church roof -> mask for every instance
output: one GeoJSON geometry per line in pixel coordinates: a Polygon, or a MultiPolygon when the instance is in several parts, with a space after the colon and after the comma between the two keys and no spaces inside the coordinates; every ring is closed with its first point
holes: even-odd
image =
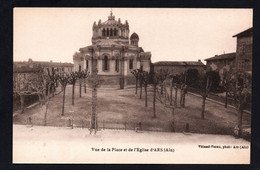
{"type": "Polygon", "coordinates": [[[136,35],[135,31],[130,37],[130,41],[132,39],[138,39],[139,41],[139,37],[137,33],[136,35]]]}

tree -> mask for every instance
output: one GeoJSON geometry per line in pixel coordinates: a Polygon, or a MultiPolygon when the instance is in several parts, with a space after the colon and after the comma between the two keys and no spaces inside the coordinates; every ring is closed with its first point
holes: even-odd
{"type": "Polygon", "coordinates": [[[187,85],[195,88],[199,88],[199,80],[200,76],[199,78],[199,73],[197,69],[188,69],[186,73],[186,83],[187,85]]]}
{"type": "Polygon", "coordinates": [[[47,113],[49,102],[50,94],[51,96],[50,89],[55,82],[56,78],[55,73],[51,76],[54,78],[51,78],[49,72],[47,73],[43,71],[43,69],[39,70],[41,71],[36,72],[32,75],[27,77],[25,81],[26,81],[26,88],[19,92],[24,95],[32,95],[37,94],[39,98],[39,100],[43,109],[44,115],[44,125],[46,125],[47,121],[47,113]]]}
{"type": "Polygon", "coordinates": [[[89,76],[89,72],[83,70],[81,71],[76,72],[77,76],[79,80],[79,88],[80,98],[81,96],[81,85],[83,79],[84,81],[84,85],[85,83],[85,81],[88,76],[89,76]]]}
{"type": "Polygon", "coordinates": [[[224,89],[225,93],[225,108],[227,108],[228,100],[228,96],[230,95],[231,87],[232,76],[231,72],[229,72],[226,70],[223,71],[223,76],[222,85],[224,89]]]}
{"type": "Polygon", "coordinates": [[[92,74],[89,78],[88,80],[89,84],[92,88],[92,109],[91,114],[90,131],[90,135],[94,129],[95,131],[95,135],[97,130],[98,129],[97,120],[97,115],[96,111],[97,105],[97,89],[100,85],[100,83],[104,80],[99,76],[98,76],[97,72],[98,72],[97,68],[93,68],[92,73],[92,74]]]}
{"type": "Polygon", "coordinates": [[[206,99],[210,90],[212,80],[211,79],[211,74],[209,73],[202,73],[200,76],[199,80],[200,84],[201,92],[202,100],[202,104],[201,119],[205,119],[205,109],[206,99]]]}
{"type": "Polygon", "coordinates": [[[154,96],[153,101],[153,118],[156,118],[156,90],[157,86],[159,83],[163,83],[166,78],[167,78],[169,74],[168,70],[161,70],[163,69],[160,70],[156,72],[152,72],[151,75],[152,79],[154,96]]]}
{"type": "Polygon", "coordinates": [[[251,88],[251,83],[250,76],[248,75],[244,72],[236,72],[238,73],[234,73],[231,77],[231,82],[230,80],[231,87],[230,85],[231,89],[230,90],[232,91],[231,95],[235,102],[235,106],[238,112],[237,114],[238,118],[237,126],[235,128],[235,134],[237,137],[241,137],[242,135],[242,126],[243,112],[246,108],[250,100],[251,88]]]}
{"type": "Polygon", "coordinates": [[[132,71],[131,72],[134,76],[136,79],[136,90],[135,94],[137,94],[138,84],[139,75],[140,69],[136,69],[132,71]]]}
{"type": "Polygon", "coordinates": [[[50,83],[50,88],[48,88],[46,94],[51,93],[52,93],[52,96],[54,96],[54,92],[56,91],[56,87],[58,87],[57,71],[57,70],[52,67],[51,71],[51,73],[49,69],[47,69],[47,76],[46,74],[44,75],[48,77],[45,77],[46,81],[48,78],[48,83],[50,83]]]}
{"type": "Polygon", "coordinates": [[[71,84],[72,84],[72,105],[74,105],[74,97],[75,85],[78,78],[78,76],[77,72],[71,72],[69,75],[68,83],[71,84]]]}
{"type": "Polygon", "coordinates": [[[147,102],[147,88],[149,81],[149,77],[150,79],[149,73],[145,71],[141,71],[143,72],[140,72],[140,80],[141,78],[144,85],[145,91],[145,107],[149,106],[148,105],[147,102]]]}
{"type": "Polygon", "coordinates": [[[58,75],[58,81],[60,82],[63,94],[62,107],[62,111],[61,115],[64,116],[65,100],[66,87],[69,81],[69,74],[64,72],[60,73],[58,75]]]}

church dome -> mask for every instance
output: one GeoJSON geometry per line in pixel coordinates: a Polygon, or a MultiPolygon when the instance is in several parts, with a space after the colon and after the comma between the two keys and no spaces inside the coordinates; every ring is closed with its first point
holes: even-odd
{"type": "Polygon", "coordinates": [[[139,37],[137,33],[136,35],[135,31],[130,37],[130,40],[134,39],[138,39],[139,41],[139,37]]]}

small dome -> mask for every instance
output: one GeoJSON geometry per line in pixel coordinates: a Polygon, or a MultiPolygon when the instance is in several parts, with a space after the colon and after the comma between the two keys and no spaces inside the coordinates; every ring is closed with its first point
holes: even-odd
{"type": "Polygon", "coordinates": [[[138,39],[139,41],[139,37],[137,33],[136,35],[135,31],[130,37],[130,40],[134,39],[138,39]]]}

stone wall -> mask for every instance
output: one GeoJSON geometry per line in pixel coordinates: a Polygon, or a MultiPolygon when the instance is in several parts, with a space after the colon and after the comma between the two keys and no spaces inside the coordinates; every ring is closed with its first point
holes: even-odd
{"type": "Polygon", "coordinates": [[[169,74],[177,75],[175,74],[180,74],[189,69],[196,69],[200,72],[199,73],[203,72],[204,68],[204,66],[152,66],[155,68],[153,68],[155,72],[161,70],[159,69],[167,70],[171,73],[169,74]]]}
{"type": "Polygon", "coordinates": [[[237,40],[237,49],[236,58],[237,66],[238,70],[245,71],[252,71],[252,55],[253,37],[251,36],[249,37],[238,37],[237,40]]]}

